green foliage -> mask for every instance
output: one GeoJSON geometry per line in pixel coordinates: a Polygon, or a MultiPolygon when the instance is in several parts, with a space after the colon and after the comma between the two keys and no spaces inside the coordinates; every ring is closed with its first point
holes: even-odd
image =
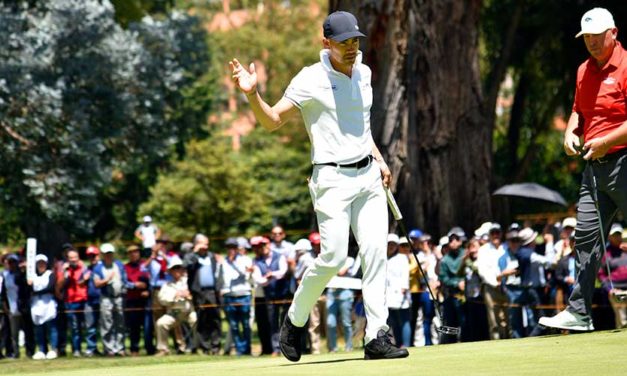
{"type": "Polygon", "coordinates": [[[310,162],[288,144],[281,143],[264,132],[254,132],[246,141],[244,148],[250,152],[234,152],[228,140],[222,137],[214,137],[201,141],[192,141],[187,146],[186,158],[174,164],[171,170],[159,176],[157,183],[151,190],[150,199],[140,207],[139,215],[150,214],[166,233],[176,240],[190,239],[196,232],[221,235],[225,234],[238,235],[245,232],[249,234],[265,231],[271,226],[274,217],[289,225],[300,225],[308,220],[311,206],[308,200],[305,178],[305,169],[310,162]]]}
{"type": "MultiPolygon", "coordinates": [[[[210,138],[190,143],[183,159],[161,174],[146,203],[141,206],[138,215],[151,214],[166,233],[179,240],[187,239],[199,231],[215,235],[267,232],[273,223],[279,222],[290,228],[311,228],[312,211],[306,180],[311,168],[308,139],[301,119],[297,118],[276,132],[268,132],[260,128],[243,137],[241,149],[235,153],[215,131],[210,138]]],[[[291,79],[305,66],[317,62],[320,48],[320,28],[324,14],[311,15],[307,1],[291,1],[289,7],[278,1],[266,1],[261,12],[254,2],[233,2],[232,9],[247,8],[250,16],[250,21],[241,27],[224,32],[215,32],[210,35],[210,44],[214,49],[213,71],[221,77],[229,76],[227,61],[236,56],[243,64],[262,60],[268,81],[258,88],[268,103],[274,103],[280,98],[291,79]]],[[[217,3],[203,4],[192,1],[178,1],[177,5],[193,8],[195,13],[207,20],[222,8],[217,3]]],[[[248,105],[243,96],[238,96],[238,110],[248,111],[248,105]]],[[[222,94],[226,103],[227,93],[222,94]]],[[[324,9],[322,0],[318,3],[324,9]]]]}
{"type": "Polygon", "coordinates": [[[251,212],[258,203],[254,195],[254,187],[246,177],[249,173],[248,168],[234,157],[229,143],[223,138],[216,137],[203,141],[192,141],[188,146],[185,160],[175,163],[171,171],[160,176],[156,184],[151,190],[151,199],[140,207],[140,214],[151,214],[164,230],[176,239],[189,238],[196,232],[216,233],[241,221],[246,213],[251,212]]]}
{"type": "Polygon", "coordinates": [[[112,201],[128,200],[127,192],[145,192],[154,179],[157,169],[166,162],[179,144],[181,149],[188,138],[206,134],[202,129],[212,99],[213,79],[207,75],[210,56],[205,33],[197,19],[175,12],[159,20],[148,17],[124,30],[114,21],[114,9],[108,0],[52,0],[47,2],[23,3],[0,6],[0,45],[8,47],[0,50],[0,137],[3,147],[0,151],[0,204],[5,212],[12,212],[5,218],[18,218],[16,225],[25,226],[42,218],[53,221],[76,233],[89,234],[100,220],[111,219],[111,211],[133,215],[137,207],[130,204],[130,211],[108,206],[112,201]]]}
{"type": "MultiPolygon", "coordinates": [[[[252,167],[251,176],[255,183],[256,190],[262,197],[265,206],[264,215],[250,219],[251,225],[261,231],[267,231],[273,222],[282,224],[289,228],[296,229],[311,228],[312,208],[307,183],[307,178],[311,172],[311,161],[309,148],[299,143],[288,142],[262,129],[258,129],[243,140],[243,146],[239,157],[252,167]]],[[[286,126],[293,126],[296,124],[289,124],[286,126]]]]}
{"type": "MultiPolygon", "coordinates": [[[[251,20],[240,28],[224,32],[215,32],[210,36],[212,45],[216,47],[216,58],[219,63],[222,74],[228,74],[228,66],[226,62],[235,57],[247,67],[250,62],[257,61],[263,62],[267,76],[267,82],[258,88],[266,101],[271,104],[276,103],[282,96],[291,79],[304,67],[319,62],[319,52],[322,48],[321,35],[321,26],[325,16],[324,11],[317,15],[310,13],[308,1],[292,1],[289,7],[282,6],[280,1],[267,1],[262,13],[250,10],[251,20]]],[[[302,122],[299,118],[297,126],[284,127],[276,133],[290,137],[291,142],[308,143],[302,122]]],[[[238,106],[246,109],[247,105],[244,97],[240,95],[238,106]]],[[[323,10],[325,1],[317,0],[323,10]]]]}
{"type": "Polygon", "coordinates": [[[174,0],[110,0],[115,9],[115,20],[124,27],[126,27],[133,22],[139,22],[144,16],[157,14],[166,15],[173,7],[174,0]]]}

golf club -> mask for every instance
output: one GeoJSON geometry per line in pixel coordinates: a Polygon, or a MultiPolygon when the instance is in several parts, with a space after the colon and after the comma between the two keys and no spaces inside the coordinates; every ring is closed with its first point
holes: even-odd
{"type": "MultiPolygon", "coordinates": [[[[591,177],[592,191],[592,195],[599,223],[599,231],[601,239],[601,247],[603,247],[603,251],[607,253],[606,246],[605,235],[603,227],[599,205],[597,183],[593,168],[588,161],[588,167],[590,171],[591,177]]],[[[618,301],[627,301],[627,291],[621,291],[615,290],[612,278],[611,273],[609,262],[607,255],[605,255],[605,262],[609,283],[610,281],[610,289],[618,301]]]]}
{"type": "MultiPolygon", "coordinates": [[[[384,188],[387,198],[388,204],[393,214],[394,218],[397,222],[401,231],[401,235],[407,238],[413,255],[420,271],[421,275],[427,280],[427,276],[422,267],[417,255],[417,251],[408,236],[408,233],[402,221],[403,217],[394,197],[389,189],[390,188],[384,188]]],[[[426,283],[427,288],[432,300],[433,300],[436,313],[441,323],[440,327],[436,327],[436,331],[442,334],[451,335],[459,335],[461,328],[448,326],[444,325],[444,321],[440,312],[439,303],[430,287],[428,283],[426,283]]]]}

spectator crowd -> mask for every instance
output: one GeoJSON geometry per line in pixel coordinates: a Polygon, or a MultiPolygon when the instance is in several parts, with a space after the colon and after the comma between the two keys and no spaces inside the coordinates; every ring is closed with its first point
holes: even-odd
{"type": "MultiPolygon", "coordinates": [[[[314,232],[294,244],[286,240],[285,230],[280,225],[272,228],[269,236],[226,238],[222,252],[211,252],[209,237],[197,233],[192,240],[175,246],[146,215],[134,234],[142,244],[126,246],[124,261],[118,258],[123,253],[112,244],[91,245],[80,251],[71,244],[64,244],[61,257],[52,260],[42,253],[35,257],[35,273],[28,277],[24,255],[12,253],[2,255],[3,270],[0,274],[0,357],[18,358],[22,347],[25,355],[34,359],[54,359],[70,351],[73,357],[159,355],[192,353],[251,355],[255,323],[259,345],[254,354],[279,356],[279,330],[296,287],[320,251],[320,235],[314,232]]],[[[461,227],[455,227],[437,241],[430,235],[414,228],[405,238],[389,233],[386,302],[389,312],[388,325],[396,343],[404,347],[477,340],[516,338],[541,335],[547,330],[537,324],[539,318],[562,308],[575,281],[577,263],[574,250],[576,219],[566,217],[561,223],[544,227],[539,233],[532,228],[514,223],[503,229],[499,223],[486,222],[469,236],[461,227]],[[435,328],[442,324],[461,328],[459,336],[439,335],[435,328]],[[427,284],[434,293],[437,303],[429,294],[427,284]],[[435,311],[439,306],[442,313],[441,321],[435,311]]],[[[307,337],[303,346],[308,353],[319,354],[323,349],[322,338],[326,338],[326,352],[349,351],[362,344],[366,319],[359,286],[361,260],[355,249],[351,249],[345,264],[329,284],[310,314],[307,337]]],[[[605,258],[598,273],[597,305],[612,307],[614,328],[627,328],[627,304],[616,298],[627,291],[627,230],[617,223],[611,226],[605,258]]]]}

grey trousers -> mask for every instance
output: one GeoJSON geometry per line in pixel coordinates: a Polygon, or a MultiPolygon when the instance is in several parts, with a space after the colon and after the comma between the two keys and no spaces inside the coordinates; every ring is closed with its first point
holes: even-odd
{"type": "Polygon", "coordinates": [[[613,220],[618,210],[622,211],[623,215],[627,215],[627,152],[620,153],[619,157],[610,157],[604,162],[593,161],[588,163],[584,171],[579,197],[575,235],[576,266],[577,276],[573,291],[569,299],[569,305],[567,309],[572,312],[591,317],[591,304],[595,281],[605,250],[605,245],[602,245],[599,230],[599,219],[595,207],[592,180],[592,173],[596,178],[599,209],[604,233],[606,238],[613,220]]]}
{"type": "Polygon", "coordinates": [[[102,296],[100,306],[100,332],[103,344],[104,350],[106,354],[115,354],[122,353],[125,349],[124,345],[125,335],[125,320],[123,312],[123,300],[122,296],[114,298],[102,296]]]}

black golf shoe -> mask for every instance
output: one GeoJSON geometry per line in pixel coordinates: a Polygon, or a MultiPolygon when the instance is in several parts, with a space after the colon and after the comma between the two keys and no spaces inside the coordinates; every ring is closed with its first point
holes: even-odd
{"type": "Polygon", "coordinates": [[[301,328],[297,327],[292,324],[287,314],[280,330],[280,337],[279,341],[282,354],[289,360],[295,362],[299,361],[301,357],[301,337],[305,327],[301,328]]]}
{"type": "Polygon", "coordinates": [[[365,347],[365,354],[364,359],[368,360],[371,359],[387,359],[404,358],[409,355],[407,349],[399,348],[392,343],[390,334],[380,329],[377,334],[377,338],[370,341],[365,347]]]}

